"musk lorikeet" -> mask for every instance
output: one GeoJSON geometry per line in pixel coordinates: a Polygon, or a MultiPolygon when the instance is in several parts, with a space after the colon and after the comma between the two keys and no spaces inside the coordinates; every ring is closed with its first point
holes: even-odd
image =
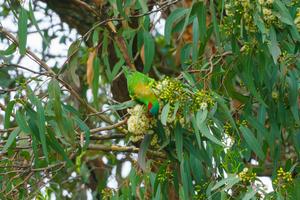
{"type": "Polygon", "coordinates": [[[156,116],[158,115],[159,109],[159,103],[157,98],[152,90],[150,86],[150,83],[155,80],[147,76],[140,72],[133,70],[126,68],[128,67],[123,67],[123,69],[125,76],[127,80],[127,84],[130,97],[146,105],[151,115],[156,116]]]}

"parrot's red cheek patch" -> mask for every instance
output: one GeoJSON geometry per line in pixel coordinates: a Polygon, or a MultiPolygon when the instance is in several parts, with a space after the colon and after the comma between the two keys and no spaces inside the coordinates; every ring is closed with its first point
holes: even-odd
{"type": "Polygon", "coordinates": [[[148,110],[151,110],[152,106],[153,106],[152,103],[148,103],[148,110]]]}

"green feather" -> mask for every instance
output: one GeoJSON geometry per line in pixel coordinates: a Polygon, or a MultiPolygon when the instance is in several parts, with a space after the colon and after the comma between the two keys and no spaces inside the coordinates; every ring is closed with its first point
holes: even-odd
{"type": "Polygon", "coordinates": [[[125,67],[123,67],[123,69],[125,76],[127,80],[127,84],[130,97],[144,104],[149,108],[149,112],[153,115],[157,115],[159,110],[159,104],[157,98],[151,89],[152,88],[148,85],[152,82],[155,81],[155,80],[138,71],[131,70],[125,67]],[[151,102],[152,107],[148,105],[150,105],[151,102]]]}

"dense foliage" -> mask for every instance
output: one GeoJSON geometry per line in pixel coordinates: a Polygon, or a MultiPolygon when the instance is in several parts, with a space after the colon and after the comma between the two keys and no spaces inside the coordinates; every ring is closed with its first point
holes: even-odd
{"type": "Polygon", "coordinates": [[[2,111],[0,118],[0,199],[48,199],[55,194],[56,198],[86,199],[87,191],[91,192],[94,198],[107,199],[300,199],[299,157],[300,147],[299,83],[300,73],[299,51],[300,37],[300,3],[296,0],[281,0],[159,1],[133,1],[125,0],[91,1],[75,0],[76,4],[96,19],[85,34],[76,34],[75,39],[69,36],[71,32],[62,21],[53,20],[54,11],[50,10],[51,1],[15,1],[5,0],[0,6],[0,20],[12,20],[17,28],[15,33],[11,27],[0,26],[0,107],[2,111]],[[126,83],[123,73],[124,66],[153,77],[148,86],[158,99],[160,107],[158,116],[149,115],[147,106],[123,93],[126,83]],[[64,57],[56,54],[63,50],[55,49],[55,53],[51,52],[51,47],[58,38],[60,46],[68,46],[64,57]],[[267,176],[271,178],[274,191],[268,194],[265,183],[260,180],[259,176],[267,176]],[[35,51],[31,50],[32,34],[40,39],[42,49],[35,51]],[[113,89],[117,81],[122,83],[119,89],[113,89]],[[119,102],[118,94],[127,101],[119,102]],[[127,168],[131,170],[128,175],[123,175],[127,168]],[[165,23],[163,29],[156,24],[165,23]],[[106,13],[100,12],[104,6],[106,13]]]}

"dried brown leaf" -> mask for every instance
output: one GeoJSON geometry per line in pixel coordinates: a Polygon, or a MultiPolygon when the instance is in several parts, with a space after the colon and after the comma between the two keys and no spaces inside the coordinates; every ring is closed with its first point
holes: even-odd
{"type": "Polygon", "coordinates": [[[86,70],[87,82],[90,88],[92,87],[92,82],[94,73],[93,68],[93,62],[96,55],[97,51],[96,49],[93,49],[89,54],[87,61],[86,70]]]}

